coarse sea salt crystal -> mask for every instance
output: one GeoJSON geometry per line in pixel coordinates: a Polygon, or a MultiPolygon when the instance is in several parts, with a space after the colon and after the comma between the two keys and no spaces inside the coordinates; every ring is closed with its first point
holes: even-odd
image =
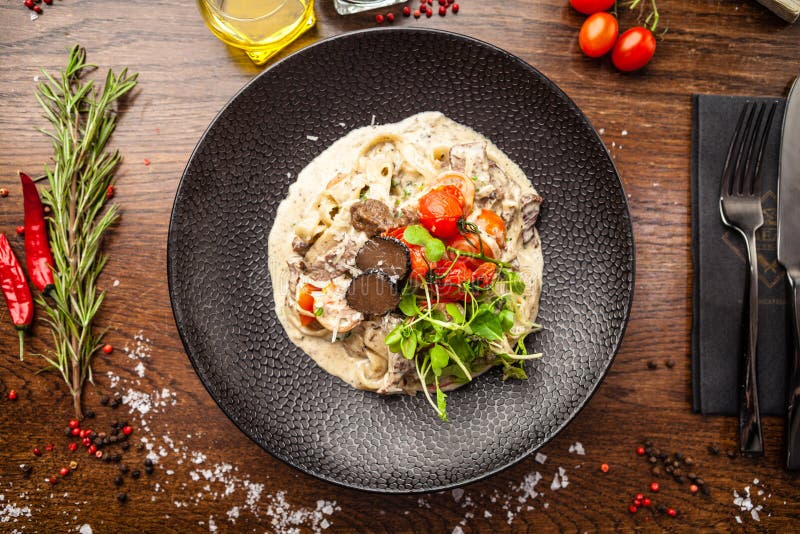
{"type": "Polygon", "coordinates": [[[140,361],[134,369],[139,377],[142,378],[146,375],[145,374],[146,369],[143,363],[141,362],[140,361]]]}
{"type": "Polygon", "coordinates": [[[742,523],[742,520],[740,516],[738,515],[736,515],[735,518],[736,522],[740,524],[742,523]]]}
{"type": "Polygon", "coordinates": [[[628,131],[623,129],[621,132],[622,137],[623,136],[627,136],[628,135],[628,131]]]}
{"type": "Polygon", "coordinates": [[[459,502],[460,501],[464,494],[464,490],[460,488],[457,488],[452,490],[452,494],[455,501],[455,502],[459,502]]]}
{"type": "Polygon", "coordinates": [[[554,474],[553,480],[549,488],[554,491],[567,487],[569,483],[568,478],[565,471],[563,467],[558,467],[558,472],[554,474]]]}
{"type": "Polygon", "coordinates": [[[234,506],[232,509],[228,510],[227,515],[230,521],[235,524],[235,520],[240,517],[240,510],[238,506],[234,506]]]}
{"type": "Polygon", "coordinates": [[[93,534],[93,532],[92,527],[88,524],[84,524],[80,527],[79,532],[81,534],[93,534]]]}
{"type": "Polygon", "coordinates": [[[579,455],[585,455],[585,452],[583,446],[581,442],[575,442],[574,444],[570,445],[569,450],[570,453],[575,453],[579,455]]]}
{"type": "Polygon", "coordinates": [[[541,453],[537,452],[535,456],[535,461],[540,464],[544,464],[547,460],[547,456],[541,453]]]}
{"type": "Polygon", "coordinates": [[[527,474],[518,489],[523,493],[518,498],[519,503],[525,503],[528,498],[535,499],[539,494],[536,490],[536,486],[541,479],[543,478],[539,471],[527,474]]]}
{"type": "Polygon", "coordinates": [[[463,529],[460,527],[462,526],[457,526],[453,528],[452,533],[453,534],[463,534],[463,529]]]}

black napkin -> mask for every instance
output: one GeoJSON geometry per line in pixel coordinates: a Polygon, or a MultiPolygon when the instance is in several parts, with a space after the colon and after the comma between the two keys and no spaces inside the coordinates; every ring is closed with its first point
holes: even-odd
{"type": "Polygon", "coordinates": [[[737,232],[725,226],[720,219],[719,196],[721,176],[729,145],[741,110],[747,100],[778,102],[763,159],[762,204],[765,223],[757,234],[759,294],[758,386],[761,413],[765,415],[784,415],[785,383],[788,347],[786,321],[786,288],[784,271],[777,261],[776,241],[777,181],[781,124],[785,99],[750,98],[709,95],[693,95],[692,162],[692,247],[695,272],[693,306],[692,351],[693,408],[704,414],[734,415],[738,413],[737,395],[738,371],[741,359],[743,336],[743,317],[742,312],[746,272],[746,253],[743,240],[737,232]]]}

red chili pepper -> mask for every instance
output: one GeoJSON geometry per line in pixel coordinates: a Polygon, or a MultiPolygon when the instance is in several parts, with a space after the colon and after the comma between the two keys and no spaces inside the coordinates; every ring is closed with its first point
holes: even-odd
{"type": "Polygon", "coordinates": [[[52,268],[54,264],[47,236],[47,231],[43,205],[33,180],[26,173],[20,172],[20,176],[23,192],[25,227],[25,244],[27,269],[33,283],[42,293],[46,294],[54,287],[54,280],[52,268]]]}
{"type": "Polygon", "coordinates": [[[5,235],[0,232],[0,280],[12,321],[19,332],[20,354],[20,360],[23,360],[24,348],[24,332],[32,323],[34,308],[32,296],[21,267],[5,235]]]}

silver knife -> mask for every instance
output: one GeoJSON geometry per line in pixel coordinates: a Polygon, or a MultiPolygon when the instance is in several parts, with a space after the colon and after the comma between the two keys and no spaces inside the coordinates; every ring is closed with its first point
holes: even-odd
{"type": "Polygon", "coordinates": [[[786,448],[786,469],[800,469],[800,76],[793,84],[786,102],[781,142],[778,188],[778,242],[777,251],[778,261],[785,267],[790,287],[790,302],[793,345],[790,357],[787,405],[786,448]]]}

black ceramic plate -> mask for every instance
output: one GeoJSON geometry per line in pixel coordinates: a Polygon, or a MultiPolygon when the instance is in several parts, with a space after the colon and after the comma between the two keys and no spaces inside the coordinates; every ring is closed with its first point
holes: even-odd
{"type": "Polygon", "coordinates": [[[522,60],[489,45],[451,33],[413,29],[381,29],[348,34],[317,43],[277,63],[244,87],[216,117],[194,150],[178,188],[169,230],[168,273],[174,316],[189,359],[212,397],[242,431],[274,456],[308,473],[348,487],[384,492],[420,492],[446,488],[480,479],[515,463],[547,442],[576,415],[597,387],[611,363],[623,335],[632,299],[634,259],[632,229],[625,195],[608,152],[585,116],[558,87],[522,60]],[[368,124],[393,122],[425,110],[437,110],[489,137],[523,169],[545,200],[539,225],[545,261],[540,317],[545,330],[533,338],[531,349],[545,353],[541,360],[527,363],[529,381],[502,381],[496,370],[448,395],[449,423],[440,421],[422,397],[387,397],[356,390],[325,372],[289,341],[275,314],[267,257],[267,239],[277,207],[300,170],[326,147],[352,129],[368,124]]]}

